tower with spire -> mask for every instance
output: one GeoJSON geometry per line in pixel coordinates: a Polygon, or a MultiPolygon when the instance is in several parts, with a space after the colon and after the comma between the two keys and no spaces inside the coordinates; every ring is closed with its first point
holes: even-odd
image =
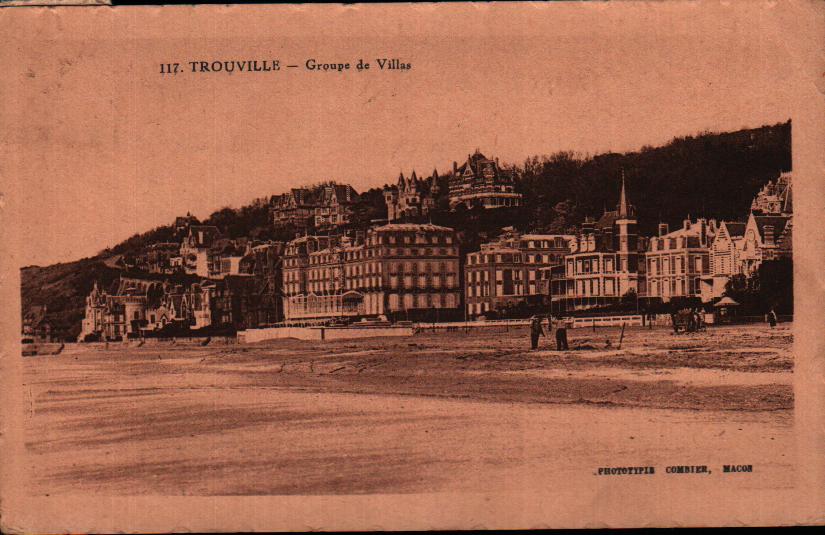
{"type": "Polygon", "coordinates": [[[631,291],[643,296],[645,275],[644,264],[640,261],[644,248],[638,235],[636,209],[629,201],[626,179],[622,171],[618,201],[614,210],[605,210],[597,222],[588,217],[582,224],[577,249],[565,257],[564,275],[561,280],[562,294],[553,298],[560,302],[560,306],[582,309],[618,302],[631,291]]]}
{"type": "MultiPolygon", "coordinates": [[[[619,199],[616,210],[616,217],[615,222],[616,230],[615,239],[616,237],[615,250],[629,260],[637,253],[638,240],[637,225],[637,221],[635,211],[635,207],[628,203],[625,177],[623,169],[621,175],[621,187],[619,199]]],[[[635,267],[629,266],[630,262],[620,263],[619,267],[622,272],[635,267]]]]}
{"type": "Polygon", "coordinates": [[[616,209],[616,217],[614,223],[614,249],[616,253],[616,269],[620,275],[618,280],[619,292],[621,296],[631,289],[637,292],[639,291],[638,281],[639,261],[637,221],[635,207],[628,202],[626,182],[624,170],[621,170],[621,188],[618,203],[616,209]]]}

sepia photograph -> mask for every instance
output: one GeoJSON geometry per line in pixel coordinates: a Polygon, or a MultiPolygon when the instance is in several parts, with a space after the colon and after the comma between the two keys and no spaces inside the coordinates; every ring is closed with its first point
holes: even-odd
{"type": "Polygon", "coordinates": [[[428,529],[812,524],[821,517],[820,454],[802,434],[822,426],[821,413],[811,411],[814,393],[798,385],[818,377],[806,363],[814,357],[822,318],[812,259],[821,258],[821,171],[811,158],[822,130],[814,101],[805,98],[809,36],[822,37],[822,9],[792,1],[783,13],[769,3],[672,3],[453,5],[16,8],[0,10],[4,52],[2,133],[3,295],[11,296],[4,313],[4,439],[10,446],[3,473],[4,531],[255,529],[428,529]],[[788,29],[809,12],[817,16],[793,40],[788,29]]]}

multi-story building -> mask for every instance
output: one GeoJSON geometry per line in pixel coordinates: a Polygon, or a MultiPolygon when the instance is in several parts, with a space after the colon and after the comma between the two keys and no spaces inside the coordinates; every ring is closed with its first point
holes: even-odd
{"type": "Polygon", "coordinates": [[[792,257],[792,228],[793,224],[792,177],[791,172],[782,172],[776,181],[771,181],[763,187],[753,200],[749,217],[745,227],[740,256],[741,272],[747,276],[759,269],[762,262],[792,257]]]}
{"type": "Polygon", "coordinates": [[[515,182],[512,174],[499,166],[498,159],[492,160],[487,158],[477,150],[474,154],[468,155],[467,160],[460,166],[453,161],[453,171],[449,181],[449,208],[453,210],[462,205],[469,209],[478,206],[486,208],[513,207],[520,205],[522,194],[515,192],[515,182]]]}
{"type": "Polygon", "coordinates": [[[250,316],[246,323],[250,325],[265,325],[277,323],[283,321],[282,286],[282,263],[286,245],[282,242],[253,244],[250,254],[244,257],[240,267],[241,273],[252,273],[253,289],[247,309],[250,316]]]}
{"type": "Polygon", "coordinates": [[[207,225],[193,225],[189,227],[188,235],[183,239],[180,248],[180,253],[185,273],[190,274],[194,274],[205,278],[209,276],[210,252],[214,242],[221,237],[219,229],[215,226],[207,225]]]}
{"type": "Polygon", "coordinates": [[[24,343],[47,343],[52,341],[52,327],[47,315],[47,305],[33,305],[23,314],[22,321],[22,333],[24,343]]]}
{"type": "Polygon", "coordinates": [[[213,241],[207,252],[207,273],[209,278],[214,279],[221,279],[229,275],[239,275],[250,274],[242,272],[242,261],[251,251],[251,242],[246,238],[233,239],[219,238],[213,241]]]}
{"type": "Polygon", "coordinates": [[[331,183],[313,188],[293,188],[287,193],[272,197],[270,201],[270,208],[273,224],[277,226],[292,225],[302,232],[308,232],[315,229],[329,229],[348,224],[351,220],[354,205],[358,199],[358,194],[351,186],[331,183]]]}
{"type": "Polygon", "coordinates": [[[685,218],[681,229],[670,232],[667,224],[659,224],[659,236],[650,239],[648,249],[645,255],[648,298],[657,298],[667,302],[674,298],[699,298],[702,293],[701,279],[711,274],[711,245],[717,233],[716,221],[700,218],[693,222],[685,218]]]}
{"type": "Polygon", "coordinates": [[[563,278],[555,277],[555,283],[550,286],[556,293],[551,294],[554,310],[582,309],[618,303],[624,296],[642,297],[645,293],[645,265],[641,259],[645,250],[645,240],[638,236],[635,206],[628,204],[624,179],[622,178],[620,199],[615,211],[606,211],[597,222],[589,218],[582,224],[577,250],[565,257],[563,278]]]}
{"type": "Polygon", "coordinates": [[[541,275],[544,270],[563,263],[564,257],[577,249],[577,241],[574,235],[521,234],[509,226],[496,241],[481,245],[480,251],[468,254],[464,268],[465,302],[467,315],[471,317],[532,301],[539,302],[548,293],[541,288],[541,275]]]}
{"type": "Polygon", "coordinates": [[[320,198],[314,210],[314,227],[318,230],[332,229],[350,223],[353,211],[353,207],[358,199],[358,194],[350,185],[330,184],[324,186],[320,193],[320,198]]]}
{"type": "Polygon", "coordinates": [[[719,225],[716,234],[711,243],[709,259],[710,267],[710,274],[700,277],[701,291],[702,302],[708,302],[723,296],[726,285],[732,276],[742,273],[742,263],[740,259],[744,242],[746,223],[740,222],[722,221],[719,225]]]}
{"type": "Polygon", "coordinates": [[[273,224],[276,226],[292,225],[301,231],[306,231],[312,228],[314,224],[315,208],[314,196],[310,190],[306,188],[292,188],[289,192],[279,195],[271,197],[270,204],[270,211],[272,216],[273,224]]]}
{"type": "Polygon", "coordinates": [[[792,215],[792,174],[789,172],[784,172],[774,181],[769,181],[757,194],[752,201],[751,212],[756,215],[792,215]]]}
{"type": "Polygon", "coordinates": [[[436,169],[429,178],[419,179],[414,169],[408,179],[401,173],[395,186],[388,186],[383,190],[389,221],[404,220],[413,220],[425,217],[434,209],[436,196],[438,195],[438,182],[439,178],[436,169]]]}
{"type": "Polygon", "coordinates": [[[338,237],[306,235],[295,239],[286,244],[282,265],[282,289],[284,313],[285,320],[296,319],[306,315],[305,301],[310,292],[308,281],[309,255],[318,251],[327,249],[337,244],[338,237]]]}
{"type": "Polygon", "coordinates": [[[77,340],[84,341],[89,337],[93,337],[108,340],[114,340],[137,334],[147,322],[147,309],[150,305],[150,300],[155,301],[162,292],[158,289],[162,286],[156,281],[148,281],[140,279],[121,277],[113,287],[112,293],[101,290],[96,282],[86,300],[85,316],[81,326],[81,332],[77,340]]]}
{"type": "Polygon", "coordinates": [[[460,291],[458,277],[458,246],[453,229],[427,224],[389,224],[369,229],[365,236],[356,239],[312,236],[301,237],[287,244],[284,260],[284,311],[287,322],[321,319],[388,316],[398,318],[418,318],[436,310],[446,314],[457,312],[460,306],[460,291]]]}
{"type": "Polygon", "coordinates": [[[762,216],[751,213],[745,227],[742,246],[739,257],[742,274],[750,275],[757,271],[762,262],[792,257],[792,215],[776,215],[762,216]]]}

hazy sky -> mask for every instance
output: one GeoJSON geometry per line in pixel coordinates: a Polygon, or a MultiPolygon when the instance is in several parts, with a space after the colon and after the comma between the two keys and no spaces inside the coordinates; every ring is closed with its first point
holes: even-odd
{"type": "Polygon", "coordinates": [[[575,11],[573,6],[430,6],[387,8],[386,17],[366,8],[294,8],[268,12],[266,6],[234,8],[218,19],[210,8],[121,9],[45,10],[31,16],[3,41],[6,85],[2,104],[3,146],[0,180],[12,184],[13,202],[24,208],[19,250],[11,256],[22,265],[71,260],[92,254],[137,232],[168,223],[188,210],[201,218],[226,205],[235,207],[293,186],[331,179],[352,184],[358,191],[396,179],[399,171],[445,171],[476,148],[505,162],[521,162],[526,156],[568,150],[590,153],[627,150],[664,143],[673,136],[760,126],[793,118],[787,101],[797,62],[781,44],[790,31],[775,8],[754,16],[735,1],[724,19],[689,4],[621,9],[599,3],[575,11]],[[190,73],[188,60],[274,59],[301,67],[273,73],[190,73]],[[353,64],[361,57],[373,64],[368,72],[310,73],[302,67],[308,58],[353,64]],[[374,60],[386,57],[412,63],[412,70],[382,72],[374,60]],[[186,72],[173,77],[159,75],[161,62],[179,62],[186,72]]]}

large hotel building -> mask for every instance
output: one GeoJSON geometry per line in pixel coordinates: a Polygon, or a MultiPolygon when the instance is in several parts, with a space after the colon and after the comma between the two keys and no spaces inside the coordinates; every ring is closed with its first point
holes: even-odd
{"type": "Polygon", "coordinates": [[[392,319],[448,318],[460,311],[459,260],[458,244],[453,229],[429,224],[389,224],[368,229],[367,233],[352,240],[346,237],[306,236],[294,240],[287,245],[283,263],[284,313],[286,321],[293,322],[312,320],[385,316],[392,319]]]}
{"type": "Polygon", "coordinates": [[[540,283],[542,271],[553,266],[562,264],[565,256],[576,250],[576,237],[571,235],[521,234],[511,227],[505,229],[501,237],[494,242],[482,244],[480,251],[468,254],[465,266],[465,294],[467,317],[474,317],[523,303],[540,305],[544,294],[540,283]]]}

